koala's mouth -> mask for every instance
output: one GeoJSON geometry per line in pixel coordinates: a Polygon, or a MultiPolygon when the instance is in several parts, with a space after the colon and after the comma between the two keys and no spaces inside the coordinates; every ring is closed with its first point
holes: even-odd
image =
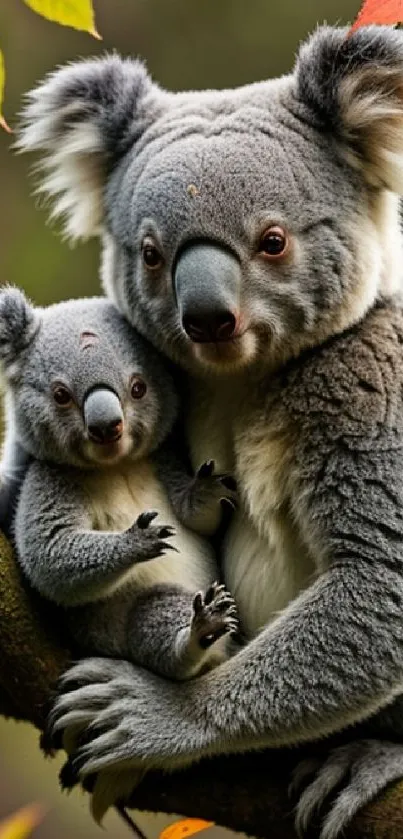
{"type": "Polygon", "coordinates": [[[242,334],[228,341],[213,343],[192,343],[192,353],[195,360],[204,367],[214,368],[219,372],[228,372],[242,368],[251,364],[255,361],[258,349],[258,343],[256,337],[249,329],[242,334]]]}
{"type": "Polygon", "coordinates": [[[98,443],[87,439],[84,444],[85,459],[97,465],[112,465],[129,456],[133,447],[133,443],[129,435],[125,435],[114,441],[98,443]]]}

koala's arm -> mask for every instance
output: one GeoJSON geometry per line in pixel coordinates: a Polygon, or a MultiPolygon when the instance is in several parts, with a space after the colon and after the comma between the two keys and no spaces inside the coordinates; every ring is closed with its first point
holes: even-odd
{"type": "Polygon", "coordinates": [[[134,598],[126,623],[127,643],[130,659],[166,677],[179,680],[193,677],[203,669],[208,669],[224,660],[236,648],[230,637],[237,629],[236,607],[232,596],[225,590],[224,586],[214,583],[204,592],[192,593],[177,585],[155,585],[144,590],[134,598]],[[227,643],[217,648],[215,642],[227,635],[227,643]]]}
{"type": "Polygon", "coordinates": [[[179,438],[179,434],[171,436],[154,454],[153,458],[158,476],[166,490],[175,514],[179,521],[185,526],[201,535],[212,536],[217,532],[223,517],[223,502],[233,506],[236,499],[236,484],[231,475],[214,475],[214,461],[209,461],[201,465],[196,474],[192,475],[190,464],[179,438]]]}
{"type": "Polygon", "coordinates": [[[295,452],[291,502],[306,544],[319,559],[318,578],[243,650],[216,670],[178,688],[129,665],[99,659],[81,663],[66,677],[84,686],[61,697],[54,711],[55,728],[84,721],[96,724],[97,735],[77,756],[83,774],[118,765],[123,757],[134,766],[169,767],[187,764],[205,755],[244,751],[265,746],[281,746],[314,740],[364,719],[385,706],[403,689],[403,413],[401,401],[402,341],[403,329],[401,323],[398,340],[392,327],[390,337],[381,335],[353,345],[353,352],[320,370],[292,384],[288,417],[301,425],[295,452]],[[386,340],[386,350],[379,360],[377,345],[386,340]],[[101,682],[103,693],[102,709],[98,703],[101,682]],[[114,718],[111,722],[108,710],[113,704],[114,718]],[[159,717],[165,722],[159,727],[154,724],[159,717]]]}
{"type": "Polygon", "coordinates": [[[7,427],[6,436],[3,448],[2,457],[0,468],[0,527],[6,535],[10,534],[12,524],[12,520],[15,512],[18,495],[31,458],[18,440],[11,425],[7,427]]]}
{"type": "Polygon", "coordinates": [[[114,583],[121,573],[137,562],[145,561],[161,554],[169,546],[162,539],[171,534],[170,529],[150,526],[152,514],[144,514],[124,532],[93,531],[89,509],[88,500],[80,488],[79,474],[40,463],[32,463],[22,487],[14,524],[15,541],[20,563],[33,587],[50,600],[65,606],[71,606],[96,600],[114,583]]]}

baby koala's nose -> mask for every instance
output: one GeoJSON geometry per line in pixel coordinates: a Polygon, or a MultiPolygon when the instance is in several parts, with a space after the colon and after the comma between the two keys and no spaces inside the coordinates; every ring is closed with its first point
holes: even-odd
{"type": "Polygon", "coordinates": [[[91,391],[87,396],[84,402],[83,410],[86,429],[89,437],[93,442],[100,444],[105,444],[115,442],[121,438],[123,431],[124,420],[122,408],[120,401],[116,393],[108,388],[103,388],[99,387],[91,391]]]}
{"type": "Polygon", "coordinates": [[[88,434],[91,440],[97,443],[108,443],[117,441],[121,438],[123,430],[123,423],[121,419],[117,419],[107,423],[99,423],[96,425],[92,425],[88,426],[88,434]]]}

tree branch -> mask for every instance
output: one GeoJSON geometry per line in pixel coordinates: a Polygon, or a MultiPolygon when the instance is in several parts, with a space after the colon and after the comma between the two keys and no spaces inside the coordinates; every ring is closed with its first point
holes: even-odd
{"type": "Polygon", "coordinates": [[[22,577],[19,567],[15,563],[12,549],[4,536],[0,534],[0,714],[31,722],[39,729],[43,728],[47,709],[58,678],[66,667],[71,657],[67,647],[63,642],[61,633],[57,629],[58,625],[52,607],[32,594],[22,577]]]}
{"type": "MultiPolygon", "coordinates": [[[[293,805],[287,793],[291,772],[297,759],[304,756],[301,750],[276,750],[203,762],[185,771],[170,774],[150,773],[136,790],[132,802],[136,809],[201,817],[221,825],[259,837],[274,839],[296,839],[293,823],[293,805]]],[[[29,590],[14,560],[12,550],[5,537],[0,534],[0,715],[30,722],[42,731],[57,680],[71,659],[71,654],[57,622],[57,612],[29,590]]],[[[403,839],[403,781],[393,785],[380,799],[365,808],[345,833],[345,839],[403,839]]],[[[325,743],[317,748],[327,748],[325,743]]]]}

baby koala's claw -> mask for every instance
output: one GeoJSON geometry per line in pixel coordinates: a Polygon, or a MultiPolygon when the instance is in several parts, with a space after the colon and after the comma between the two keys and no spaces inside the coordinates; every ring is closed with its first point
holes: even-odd
{"type": "Polygon", "coordinates": [[[205,593],[199,592],[194,596],[193,607],[194,615],[192,621],[192,629],[201,648],[206,649],[216,642],[219,638],[226,634],[234,635],[238,630],[237,609],[232,595],[226,590],[224,585],[214,582],[205,593]]]}
{"type": "Polygon", "coordinates": [[[165,552],[168,550],[173,551],[179,553],[179,550],[174,546],[164,541],[160,541],[160,551],[158,555],[161,556],[165,555],[165,552]]]}
{"type": "MultiPolygon", "coordinates": [[[[139,515],[134,525],[142,530],[147,530],[152,522],[155,520],[158,515],[158,511],[148,511],[150,512],[145,512],[139,515]]],[[[175,536],[176,531],[174,527],[169,525],[164,525],[155,527],[156,534],[159,539],[169,538],[175,536]]],[[[177,550],[169,545],[164,545],[170,549],[177,550]]]]}
{"type": "Polygon", "coordinates": [[[202,464],[199,468],[196,473],[196,479],[205,479],[210,477],[213,475],[215,467],[215,460],[208,460],[202,464]]]}
{"type": "Polygon", "coordinates": [[[170,525],[159,525],[153,523],[158,515],[157,511],[146,511],[139,515],[137,519],[126,532],[126,537],[130,539],[130,544],[133,544],[133,557],[135,562],[142,562],[157,558],[164,555],[167,550],[178,552],[178,549],[165,540],[174,537],[176,532],[175,528],[170,525]]]}
{"type": "Polygon", "coordinates": [[[136,521],[136,525],[141,529],[145,529],[149,527],[150,523],[158,516],[158,511],[147,511],[139,515],[136,521]]]}
{"type": "Polygon", "coordinates": [[[167,538],[172,537],[175,535],[175,528],[171,526],[162,526],[159,530],[159,537],[163,539],[167,538]]]}
{"type": "Polygon", "coordinates": [[[212,459],[203,463],[189,482],[187,492],[183,494],[183,509],[181,515],[182,522],[191,529],[202,535],[214,535],[218,530],[221,524],[225,524],[229,507],[232,512],[236,505],[237,499],[236,482],[230,474],[215,474],[216,462],[212,459]]]}

